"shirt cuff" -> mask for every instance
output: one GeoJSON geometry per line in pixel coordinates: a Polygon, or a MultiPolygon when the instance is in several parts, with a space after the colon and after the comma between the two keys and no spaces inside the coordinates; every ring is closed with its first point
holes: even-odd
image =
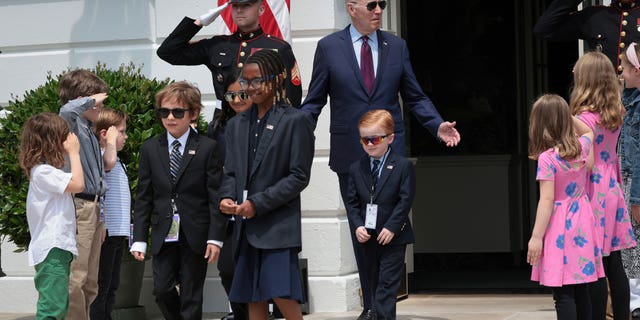
{"type": "Polygon", "coordinates": [[[208,239],[207,244],[213,244],[219,247],[220,248],[224,247],[223,246],[223,242],[215,240],[209,240],[208,239]]]}
{"type": "Polygon", "coordinates": [[[147,244],[146,242],[134,242],[131,247],[130,252],[135,252],[133,251],[144,253],[146,254],[147,244]]]}

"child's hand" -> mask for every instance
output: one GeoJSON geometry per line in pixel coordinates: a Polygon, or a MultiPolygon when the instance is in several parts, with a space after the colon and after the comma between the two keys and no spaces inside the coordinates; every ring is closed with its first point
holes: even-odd
{"type": "Polygon", "coordinates": [[[640,206],[638,205],[631,205],[630,208],[630,214],[636,224],[640,224],[640,206]]]}
{"type": "Polygon", "coordinates": [[[117,130],[116,126],[110,126],[106,132],[105,137],[107,144],[111,144],[115,145],[117,143],[117,139],[119,134],[118,128],[117,130]]]}
{"type": "Polygon", "coordinates": [[[542,243],[542,239],[537,237],[532,237],[529,242],[528,245],[527,261],[530,265],[534,265],[539,259],[541,255],[543,246],[542,243]]]}
{"type": "Polygon", "coordinates": [[[103,101],[109,96],[105,93],[100,93],[92,95],[89,97],[95,100],[95,106],[97,106],[103,103],[103,101]]]}
{"type": "Polygon", "coordinates": [[[207,261],[207,263],[211,263],[217,260],[219,256],[220,251],[220,247],[214,244],[208,243],[206,249],[205,255],[204,257],[207,261]]]}
{"type": "Polygon", "coordinates": [[[253,218],[256,214],[256,209],[254,204],[249,200],[248,200],[237,206],[236,210],[236,214],[239,215],[243,216],[248,219],[253,218]]]}
{"type": "Polygon", "coordinates": [[[226,198],[220,201],[219,207],[220,211],[224,214],[231,215],[236,214],[237,205],[232,199],[226,198]]]}
{"type": "Polygon", "coordinates": [[[364,226],[361,226],[357,228],[355,232],[356,237],[359,243],[364,243],[368,241],[371,237],[364,226]]]}
{"type": "Polygon", "coordinates": [[[74,133],[70,132],[67,136],[67,137],[63,143],[63,146],[65,150],[68,154],[78,154],[80,149],[80,145],[77,137],[74,133]]]}
{"type": "Polygon", "coordinates": [[[395,234],[386,228],[383,228],[379,235],[378,234],[377,240],[380,245],[386,245],[391,242],[395,234]]]}
{"type": "Polygon", "coordinates": [[[144,261],[145,257],[145,253],[136,251],[131,251],[131,253],[134,257],[136,260],[140,261],[144,261]]]}

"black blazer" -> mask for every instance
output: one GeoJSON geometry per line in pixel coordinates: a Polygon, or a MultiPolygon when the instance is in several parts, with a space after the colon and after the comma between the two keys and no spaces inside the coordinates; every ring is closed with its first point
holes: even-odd
{"type": "Polygon", "coordinates": [[[243,190],[248,189],[248,198],[256,207],[256,216],[247,220],[235,219],[244,223],[244,230],[248,241],[254,247],[264,249],[293,248],[301,248],[301,211],[300,194],[309,183],[311,166],[314,154],[314,137],[311,123],[304,112],[286,105],[275,105],[267,117],[265,128],[258,144],[254,162],[249,172],[248,166],[250,121],[252,109],[258,107],[254,104],[250,109],[230,119],[225,132],[226,144],[226,155],[223,181],[219,197],[235,199],[239,204],[242,200],[243,190]]]}
{"type": "MultiPolygon", "coordinates": [[[[390,244],[407,244],[415,241],[409,215],[415,195],[415,172],[412,164],[407,158],[397,155],[391,150],[383,166],[374,195],[373,203],[378,205],[376,228],[378,235],[382,230],[382,228],[386,228],[395,234],[390,244]]],[[[371,173],[369,156],[364,156],[350,167],[349,176],[348,197],[346,202],[348,218],[356,228],[365,225],[366,204],[370,203],[372,178],[371,173]]]]}
{"type": "Polygon", "coordinates": [[[134,241],[147,241],[151,226],[151,254],[157,254],[161,249],[172,222],[171,197],[174,195],[180,218],[182,232],[180,236],[184,236],[195,253],[204,255],[208,239],[224,242],[227,219],[218,209],[218,193],[222,172],[222,165],[219,151],[216,142],[198,134],[191,129],[183,154],[175,185],[171,181],[169,170],[169,156],[166,132],[144,142],[140,154],[137,191],[134,207],[134,241]]]}

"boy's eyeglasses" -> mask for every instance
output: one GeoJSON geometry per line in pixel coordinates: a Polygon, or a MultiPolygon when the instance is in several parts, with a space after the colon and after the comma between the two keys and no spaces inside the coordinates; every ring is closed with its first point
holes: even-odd
{"type": "Polygon", "coordinates": [[[375,10],[376,6],[379,6],[381,10],[384,10],[386,8],[387,2],[388,1],[371,1],[366,4],[366,7],[368,11],[372,11],[375,10]]]}
{"type": "Polygon", "coordinates": [[[389,136],[388,133],[387,135],[379,136],[373,136],[365,137],[361,137],[361,142],[363,145],[367,145],[370,143],[373,145],[379,145],[383,140],[389,136]]]}
{"type": "Polygon", "coordinates": [[[271,76],[254,78],[250,80],[248,79],[242,78],[238,79],[238,82],[243,90],[245,90],[249,88],[250,85],[253,89],[260,89],[263,83],[268,80],[275,78],[272,74],[271,76]]]}
{"type": "Polygon", "coordinates": [[[225,100],[229,102],[233,102],[234,101],[237,96],[239,100],[242,101],[246,100],[248,97],[247,93],[244,91],[226,91],[224,95],[225,100]]]}
{"type": "Polygon", "coordinates": [[[165,108],[158,108],[156,112],[161,118],[166,118],[170,115],[168,114],[173,114],[173,117],[177,119],[182,119],[187,111],[189,111],[189,109],[175,108],[171,109],[165,108]]]}

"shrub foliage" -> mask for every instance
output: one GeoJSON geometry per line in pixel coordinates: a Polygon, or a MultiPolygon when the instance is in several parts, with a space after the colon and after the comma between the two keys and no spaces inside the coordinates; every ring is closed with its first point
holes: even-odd
{"type": "MultiPolygon", "coordinates": [[[[6,109],[8,113],[5,118],[0,118],[0,196],[0,234],[16,244],[19,252],[27,249],[30,239],[26,216],[26,197],[29,183],[18,164],[19,139],[22,126],[31,115],[45,111],[58,113],[60,106],[58,95],[58,82],[62,74],[54,76],[49,72],[46,83],[36,89],[25,92],[23,100],[13,97],[6,109]]],[[[127,129],[128,139],[123,150],[119,155],[126,168],[133,194],[135,196],[140,146],[145,140],[163,131],[157,121],[153,110],[155,93],[171,82],[171,79],[159,80],[146,78],[134,64],[122,65],[117,69],[108,69],[105,64],[99,63],[92,71],[107,82],[110,88],[109,96],[105,103],[105,107],[121,110],[128,114],[127,129]]],[[[197,125],[201,133],[207,125],[201,120],[197,125]]]]}

